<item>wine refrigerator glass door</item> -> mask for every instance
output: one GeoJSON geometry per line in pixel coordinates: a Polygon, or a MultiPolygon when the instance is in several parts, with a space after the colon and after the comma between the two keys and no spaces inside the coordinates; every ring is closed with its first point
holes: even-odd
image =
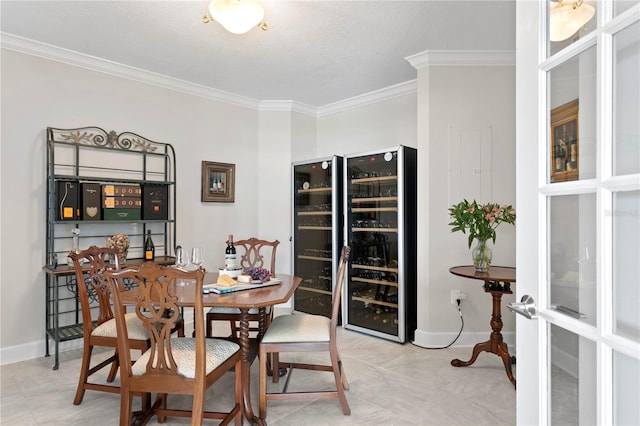
{"type": "Polygon", "coordinates": [[[293,168],[294,196],[294,274],[303,279],[295,293],[293,310],[330,317],[331,313],[333,283],[335,278],[338,258],[340,251],[343,224],[339,213],[342,211],[342,157],[335,157],[294,164],[293,168]]]}
{"type": "Polygon", "coordinates": [[[347,240],[352,249],[345,296],[346,306],[346,327],[395,341],[403,342],[412,335],[415,329],[415,298],[412,293],[415,286],[415,275],[408,270],[415,270],[415,262],[408,262],[407,252],[415,233],[415,209],[411,202],[408,209],[414,211],[409,217],[405,213],[407,209],[406,199],[415,200],[415,185],[405,185],[410,180],[415,182],[415,150],[403,147],[346,158],[346,202],[347,240]],[[412,160],[411,179],[407,179],[405,167],[408,159],[412,160]],[[407,197],[407,190],[413,192],[412,197],[407,197]]]}

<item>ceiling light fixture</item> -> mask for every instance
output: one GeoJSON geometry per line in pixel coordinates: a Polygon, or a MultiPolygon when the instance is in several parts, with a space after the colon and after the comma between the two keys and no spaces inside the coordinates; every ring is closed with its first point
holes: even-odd
{"type": "Polygon", "coordinates": [[[257,25],[264,30],[268,29],[267,23],[263,22],[264,11],[261,5],[255,0],[212,0],[209,5],[209,11],[202,19],[204,23],[208,23],[214,20],[218,22],[228,31],[235,34],[244,34],[257,25]]]}
{"type": "Polygon", "coordinates": [[[561,0],[554,1],[552,0],[550,14],[550,40],[554,42],[563,41],[570,37],[583,27],[595,15],[595,10],[593,6],[583,3],[583,0],[569,1],[565,3],[561,0]]]}

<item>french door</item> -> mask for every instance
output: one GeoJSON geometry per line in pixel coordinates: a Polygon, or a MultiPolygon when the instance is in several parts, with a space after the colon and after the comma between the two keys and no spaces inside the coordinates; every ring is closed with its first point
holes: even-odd
{"type": "Polygon", "coordinates": [[[640,1],[576,1],[576,8],[594,7],[594,16],[566,39],[549,42],[550,10],[558,5],[553,0],[517,1],[517,212],[517,300],[528,294],[535,300],[537,318],[517,317],[517,424],[640,424],[640,244],[640,1]]]}

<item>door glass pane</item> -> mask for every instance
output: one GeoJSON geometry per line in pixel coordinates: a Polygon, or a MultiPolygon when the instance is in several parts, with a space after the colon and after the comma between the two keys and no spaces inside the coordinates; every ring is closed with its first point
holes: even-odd
{"type": "Polygon", "coordinates": [[[620,353],[614,351],[613,356],[613,399],[614,403],[613,408],[613,424],[618,425],[640,425],[640,393],[640,361],[620,353]]]}
{"type": "Polygon", "coordinates": [[[595,177],[596,137],[596,47],[591,47],[579,55],[553,69],[548,73],[549,85],[549,108],[550,138],[548,158],[549,182],[560,182],[591,178],[595,177]]]}
{"type": "Polygon", "coordinates": [[[614,5],[614,15],[616,16],[622,13],[632,7],[640,3],[638,0],[614,0],[613,7],[614,5]]]}
{"type": "Polygon", "coordinates": [[[549,402],[551,425],[595,425],[597,417],[596,409],[597,405],[596,394],[596,346],[594,342],[555,325],[551,324],[550,329],[549,355],[550,359],[549,383],[550,383],[549,402]]]}
{"type": "Polygon", "coordinates": [[[614,35],[614,52],[615,56],[614,69],[614,137],[613,174],[618,175],[636,173],[640,173],[640,116],[640,65],[640,21],[614,35]]]}
{"type": "Polygon", "coordinates": [[[399,197],[398,190],[399,164],[397,152],[382,152],[380,153],[347,159],[348,201],[348,236],[352,248],[351,267],[348,273],[348,284],[347,301],[349,324],[395,336],[399,333],[399,270],[399,258],[398,207],[399,197]]]}
{"type": "Polygon", "coordinates": [[[595,257],[596,249],[596,199],[595,194],[582,194],[551,197],[549,201],[549,221],[550,225],[549,244],[549,290],[550,298],[549,303],[551,307],[562,313],[592,325],[596,325],[596,261],[595,257]]]}
{"type": "Polygon", "coordinates": [[[640,297],[640,267],[639,263],[640,255],[640,191],[617,192],[613,196],[613,266],[614,332],[619,335],[640,342],[640,317],[638,313],[640,297]]]}
{"type": "Polygon", "coordinates": [[[549,1],[549,51],[551,55],[570,45],[594,30],[597,23],[597,2],[589,0],[577,0],[553,1],[549,1]]]}
{"type": "Polygon", "coordinates": [[[336,222],[336,213],[339,207],[334,204],[337,181],[335,174],[340,173],[341,167],[334,170],[333,161],[320,160],[294,166],[294,273],[303,280],[295,293],[294,310],[329,317],[331,313],[334,269],[335,239],[334,231],[342,226],[336,222]]]}

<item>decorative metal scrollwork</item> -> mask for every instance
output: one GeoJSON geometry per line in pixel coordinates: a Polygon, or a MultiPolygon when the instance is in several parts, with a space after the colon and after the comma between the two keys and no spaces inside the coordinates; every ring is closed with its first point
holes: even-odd
{"type": "Polygon", "coordinates": [[[77,298],[77,288],[75,276],[71,277],[70,275],[66,280],[65,285],[66,289],[72,294],[74,294],[77,298]]]}
{"type": "Polygon", "coordinates": [[[487,280],[489,281],[485,281],[484,288],[489,291],[498,291],[509,292],[511,291],[509,282],[502,282],[495,280],[487,280]]]}
{"type": "MultiPolygon", "coordinates": [[[[97,294],[94,288],[91,284],[91,278],[85,273],[85,284],[87,291],[88,296],[89,304],[93,306],[98,304],[98,299],[97,294]]],[[[74,275],[66,278],[65,282],[65,286],[68,292],[72,294],[76,297],[78,297],[77,281],[74,275]]]]}
{"type": "Polygon", "coordinates": [[[120,150],[126,150],[144,152],[155,152],[163,145],[147,139],[141,136],[131,132],[124,132],[119,134],[113,130],[109,132],[97,127],[88,127],[77,129],[51,129],[55,140],[76,145],[92,145],[97,147],[120,150]]]}
{"type": "MultiPolygon", "coordinates": [[[[87,274],[85,274],[85,286],[86,286],[89,303],[92,306],[98,306],[98,296],[96,290],[92,284],[91,286],[91,277],[87,274]]],[[[78,296],[77,281],[75,275],[67,277],[65,284],[66,290],[76,297],[78,296]]],[[[124,289],[128,291],[135,287],[139,286],[136,281],[128,279],[124,279],[124,289]]]]}

